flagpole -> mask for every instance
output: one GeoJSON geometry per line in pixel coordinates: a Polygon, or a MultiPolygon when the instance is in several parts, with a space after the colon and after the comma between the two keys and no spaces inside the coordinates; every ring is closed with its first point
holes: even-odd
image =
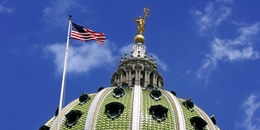
{"type": "Polygon", "coordinates": [[[63,104],[64,97],[65,93],[64,94],[65,86],[66,75],[67,63],[68,56],[69,46],[69,42],[71,30],[71,17],[73,16],[69,15],[68,33],[67,38],[66,48],[65,55],[64,63],[63,74],[61,87],[60,98],[59,104],[58,119],[58,127],[57,127],[58,129],[56,130],[60,130],[60,126],[62,121],[61,120],[61,115],[63,104]]]}

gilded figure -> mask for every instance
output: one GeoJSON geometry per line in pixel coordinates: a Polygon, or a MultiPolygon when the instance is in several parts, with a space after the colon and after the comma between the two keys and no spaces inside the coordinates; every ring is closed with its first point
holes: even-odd
{"type": "Polygon", "coordinates": [[[139,19],[135,19],[134,17],[134,21],[138,24],[137,29],[138,29],[137,33],[141,35],[142,35],[145,29],[145,21],[148,16],[149,18],[150,12],[149,8],[144,8],[144,17],[140,16],[139,15],[139,19]]]}

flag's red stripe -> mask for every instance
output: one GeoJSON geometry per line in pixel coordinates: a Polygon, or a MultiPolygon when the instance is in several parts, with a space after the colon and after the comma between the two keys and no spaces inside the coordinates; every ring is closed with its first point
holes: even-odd
{"type": "Polygon", "coordinates": [[[92,35],[105,36],[105,34],[103,33],[94,33],[88,32],[80,33],[76,31],[72,30],[72,33],[82,35],[86,34],[84,35],[92,35]]]}
{"type": "MultiPolygon", "coordinates": [[[[86,32],[79,32],[73,28],[72,32],[71,33],[71,38],[72,38],[83,41],[87,42],[91,40],[95,40],[99,42],[102,46],[105,40],[105,34],[103,33],[95,32],[92,30],[85,28],[81,26],[76,26],[78,27],[82,27],[82,29],[86,32]]],[[[74,27],[74,24],[72,24],[73,26],[74,27]]]]}

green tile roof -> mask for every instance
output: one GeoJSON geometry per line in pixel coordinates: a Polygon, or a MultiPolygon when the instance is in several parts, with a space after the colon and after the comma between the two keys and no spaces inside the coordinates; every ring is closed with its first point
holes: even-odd
{"type": "Polygon", "coordinates": [[[125,94],[123,97],[119,98],[118,99],[113,97],[113,92],[111,91],[107,96],[102,103],[98,113],[98,117],[96,121],[96,130],[112,129],[125,130],[130,129],[131,114],[132,104],[132,89],[125,89],[125,94]],[[105,113],[105,105],[111,102],[119,102],[123,104],[125,108],[124,109],[122,114],[118,117],[112,120],[111,118],[107,117],[107,115],[105,113]]]}
{"type": "MultiPolygon", "coordinates": [[[[200,116],[198,112],[194,110],[195,111],[191,111],[184,106],[183,103],[184,100],[182,99],[178,99],[183,111],[185,121],[186,127],[187,130],[194,130],[194,129],[190,121],[191,118],[197,116],[201,117],[200,116]]],[[[205,127],[204,130],[207,130],[205,127]]]]}
{"type": "Polygon", "coordinates": [[[81,110],[79,111],[83,112],[83,114],[75,125],[70,128],[67,128],[65,124],[66,120],[66,118],[64,118],[64,120],[62,122],[61,129],[64,130],[84,130],[85,125],[86,117],[88,113],[89,108],[96,94],[95,95],[91,95],[90,97],[91,99],[89,101],[82,105],[79,105],[79,101],[78,104],[77,104],[70,110],[81,110]]]}
{"type": "Polygon", "coordinates": [[[174,115],[172,109],[170,108],[172,108],[170,104],[164,95],[163,94],[161,100],[156,101],[150,97],[150,90],[143,90],[142,93],[142,112],[141,121],[142,121],[141,125],[141,129],[144,130],[156,130],[167,129],[171,130],[175,129],[174,115]],[[167,108],[168,110],[167,117],[165,121],[159,122],[153,118],[149,111],[150,106],[154,106],[152,105],[161,105],[167,108]]]}
{"type": "MultiPolygon", "coordinates": [[[[125,93],[124,97],[118,98],[114,98],[112,88],[102,97],[99,100],[101,104],[99,109],[96,109],[97,118],[92,119],[96,122],[95,126],[95,130],[108,130],[112,129],[119,130],[130,130],[132,125],[131,124],[132,115],[133,115],[132,111],[133,101],[133,88],[128,88],[124,89],[125,93]],[[123,104],[125,108],[120,116],[114,119],[109,118],[105,113],[105,105],[112,102],[119,102],[123,104]]],[[[175,110],[174,104],[171,104],[171,97],[163,89],[161,99],[157,101],[150,97],[150,90],[142,89],[141,100],[140,129],[145,130],[172,130],[176,129],[176,120],[178,120],[175,114],[177,114],[175,110]],[[155,105],[161,105],[168,109],[167,118],[163,121],[159,122],[153,118],[151,113],[149,112],[149,108],[155,105]]],[[[63,119],[61,127],[62,130],[84,130],[86,125],[86,120],[90,106],[93,100],[96,96],[96,94],[90,95],[91,99],[83,105],[79,105],[77,99],[71,102],[69,106],[73,106],[71,110],[80,110],[83,114],[75,125],[71,128],[67,128],[65,124],[66,118],[63,119]]],[[[186,130],[195,130],[190,122],[190,118],[197,116],[208,119],[206,113],[195,105],[194,111],[188,110],[183,104],[184,99],[177,98],[182,109],[186,127],[186,130]]],[[[50,126],[53,124],[55,118],[51,118],[45,125],[50,126]]],[[[206,130],[210,128],[217,127],[213,125],[203,129],[206,130]]],[[[71,108],[67,106],[68,110],[71,108]]],[[[68,111],[64,113],[68,113],[68,111]]],[[[206,120],[207,122],[210,120],[206,120]]]]}

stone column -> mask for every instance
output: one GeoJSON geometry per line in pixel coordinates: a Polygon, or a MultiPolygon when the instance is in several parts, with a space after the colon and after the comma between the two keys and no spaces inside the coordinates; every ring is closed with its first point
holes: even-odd
{"type": "Polygon", "coordinates": [[[120,72],[120,82],[121,84],[123,79],[122,76],[123,78],[122,74],[124,73],[120,72]]]}
{"type": "Polygon", "coordinates": [[[126,75],[125,80],[124,82],[128,83],[128,75],[129,75],[128,71],[126,71],[126,75]]]}
{"type": "Polygon", "coordinates": [[[147,85],[148,79],[147,80],[148,73],[145,69],[144,74],[144,87],[148,86],[147,85]]]}
{"type": "Polygon", "coordinates": [[[161,88],[162,88],[161,81],[161,79],[158,79],[158,87],[161,88]]]}
{"type": "Polygon", "coordinates": [[[139,77],[138,79],[139,75],[138,77],[138,71],[136,69],[135,74],[135,85],[139,85],[139,77]]]}
{"type": "Polygon", "coordinates": [[[131,84],[132,86],[131,80],[132,82],[132,73],[130,69],[129,72],[129,81],[128,79],[129,85],[131,84]]]}
{"type": "Polygon", "coordinates": [[[156,77],[157,77],[154,73],[153,78],[153,85],[156,86],[157,82],[156,77]]]}

